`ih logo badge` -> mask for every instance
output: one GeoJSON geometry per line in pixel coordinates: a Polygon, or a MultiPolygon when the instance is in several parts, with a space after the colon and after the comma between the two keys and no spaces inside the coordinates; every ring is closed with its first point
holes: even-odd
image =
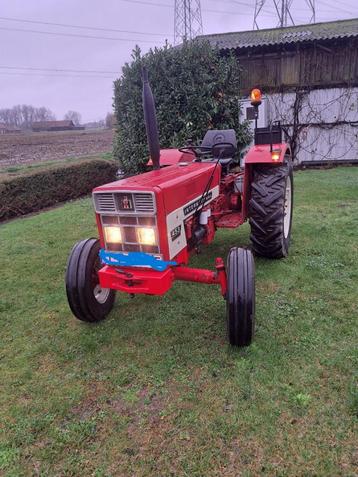
{"type": "Polygon", "coordinates": [[[133,203],[133,199],[131,194],[119,194],[118,201],[119,205],[119,209],[125,211],[130,211],[134,210],[133,203]]]}
{"type": "Polygon", "coordinates": [[[131,203],[130,199],[126,196],[125,195],[122,199],[122,205],[123,209],[131,209],[132,207],[131,208],[131,203]]]}

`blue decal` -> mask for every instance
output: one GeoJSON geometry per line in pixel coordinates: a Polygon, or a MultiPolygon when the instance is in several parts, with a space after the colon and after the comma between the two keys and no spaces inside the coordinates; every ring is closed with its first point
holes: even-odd
{"type": "Polygon", "coordinates": [[[146,266],[158,271],[164,271],[170,266],[176,266],[178,262],[172,261],[165,261],[158,258],[152,255],[147,254],[143,252],[130,252],[126,253],[116,252],[111,252],[101,249],[99,255],[102,262],[108,265],[113,266],[121,266],[125,267],[140,266],[146,266]]]}

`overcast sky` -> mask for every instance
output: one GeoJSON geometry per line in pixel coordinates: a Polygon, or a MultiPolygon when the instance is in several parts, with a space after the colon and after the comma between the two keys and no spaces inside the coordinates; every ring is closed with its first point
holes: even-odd
{"type": "MultiPolygon", "coordinates": [[[[124,62],[129,61],[132,48],[138,43],[144,52],[152,46],[161,46],[166,38],[172,43],[174,24],[174,0],[0,0],[0,34],[1,38],[0,83],[0,109],[22,103],[49,107],[60,120],[69,109],[81,112],[83,121],[99,120],[112,110],[113,80],[119,76],[124,62]],[[46,22],[97,28],[100,30],[83,29],[34,23],[28,21],[46,22]],[[92,73],[56,71],[47,71],[42,69],[104,71],[109,73],[92,73]],[[101,31],[100,28],[126,31],[101,31]],[[76,35],[81,35],[98,38],[84,38],[76,35]],[[101,39],[97,37],[105,37],[110,39],[101,39]]],[[[201,0],[204,33],[250,30],[253,22],[254,0],[201,0]]],[[[358,0],[316,0],[316,22],[358,17],[358,0]]],[[[260,28],[274,27],[277,23],[272,0],[266,0],[263,14],[259,19],[260,28]]],[[[293,0],[292,10],[295,23],[307,23],[310,17],[305,0],[293,0]]]]}

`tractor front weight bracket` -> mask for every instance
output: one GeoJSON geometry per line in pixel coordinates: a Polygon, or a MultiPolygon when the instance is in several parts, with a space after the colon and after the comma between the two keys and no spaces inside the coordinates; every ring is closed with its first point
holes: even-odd
{"type": "Polygon", "coordinates": [[[222,297],[226,298],[227,286],[227,280],[224,262],[222,258],[216,258],[215,263],[215,271],[184,266],[168,266],[164,271],[154,270],[150,268],[125,267],[118,267],[118,265],[106,265],[98,272],[100,284],[102,288],[108,288],[132,294],[138,294],[163,295],[170,289],[174,281],[177,280],[220,285],[222,297]]]}

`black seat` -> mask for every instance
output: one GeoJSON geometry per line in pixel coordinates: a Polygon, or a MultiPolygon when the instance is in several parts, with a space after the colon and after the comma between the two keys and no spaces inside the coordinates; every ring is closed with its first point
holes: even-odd
{"type": "Polygon", "coordinates": [[[212,151],[213,159],[216,160],[220,158],[220,164],[225,167],[232,161],[235,154],[237,150],[237,142],[235,130],[231,129],[225,130],[208,130],[204,137],[202,141],[201,146],[206,147],[211,147],[212,151]]]}

